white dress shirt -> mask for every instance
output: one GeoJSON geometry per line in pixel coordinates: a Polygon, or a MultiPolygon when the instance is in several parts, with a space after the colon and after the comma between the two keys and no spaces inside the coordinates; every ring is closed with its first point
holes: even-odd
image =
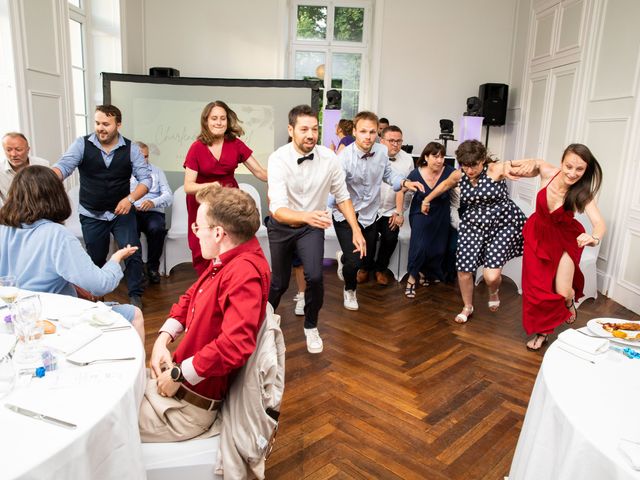
{"type": "MultiPolygon", "coordinates": [[[[12,181],[16,174],[7,158],[4,158],[2,162],[0,162],[0,206],[6,197],[12,181]]],[[[38,165],[47,167],[50,165],[48,161],[39,157],[29,156],[28,158],[29,162],[29,166],[38,165]]]]}
{"type": "MultiPolygon", "coordinates": [[[[396,211],[396,202],[395,200],[397,192],[392,189],[392,187],[383,182],[381,185],[381,205],[378,211],[378,215],[388,217],[392,216],[396,211]]],[[[406,178],[414,168],[413,157],[401,149],[396,155],[394,160],[390,159],[390,167],[405,178],[406,178]]],[[[408,191],[403,202],[403,211],[405,211],[409,206],[412,196],[408,191]]]]}
{"type": "MultiPolygon", "coordinates": [[[[163,170],[152,164],[148,164],[151,170],[151,186],[146,194],[134,203],[135,207],[139,208],[145,200],[151,201],[155,206],[148,211],[155,211],[160,213],[164,213],[164,209],[172,204],[173,198],[173,194],[163,170]]],[[[136,178],[132,175],[130,179],[130,191],[133,192],[139,183],[136,178]]]]}
{"type": "MultiPolygon", "coordinates": [[[[366,154],[359,149],[354,142],[341,151],[338,158],[345,172],[347,187],[353,203],[355,211],[358,215],[358,222],[365,228],[374,223],[377,217],[378,211],[381,204],[380,195],[382,181],[393,186],[394,191],[399,191],[402,187],[402,182],[406,177],[396,172],[390,165],[387,147],[381,144],[374,144],[371,149],[372,157],[363,158],[366,154]]],[[[333,207],[333,218],[338,222],[346,220],[339,210],[333,207]]]]}
{"type": "Polygon", "coordinates": [[[334,153],[326,147],[317,144],[311,152],[314,156],[312,160],[306,160],[298,165],[298,159],[304,156],[296,151],[292,143],[288,143],[271,154],[268,160],[268,188],[269,208],[274,214],[280,208],[288,208],[295,211],[302,211],[307,212],[319,210],[327,211],[327,199],[330,193],[335,197],[338,203],[349,199],[349,193],[346,186],[344,172],[334,153]]]}

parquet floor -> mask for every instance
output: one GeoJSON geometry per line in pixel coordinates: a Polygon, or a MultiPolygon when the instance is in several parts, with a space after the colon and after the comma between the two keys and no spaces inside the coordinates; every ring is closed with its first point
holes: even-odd
{"type": "MultiPolygon", "coordinates": [[[[500,289],[502,304],[498,313],[489,312],[486,305],[487,293],[484,283],[476,289],[475,314],[465,326],[451,321],[461,306],[457,286],[439,284],[417,288],[417,299],[407,300],[400,285],[381,287],[371,283],[358,288],[359,312],[346,311],[342,305],[342,283],[335,276],[335,264],[325,267],[325,300],[318,327],[324,340],[324,352],[318,355],[307,354],[301,319],[293,314],[295,287],[290,288],[279,309],[287,347],[285,395],[282,406],[280,428],[274,450],[267,464],[267,479],[502,479],[508,471],[542,355],[524,349],[525,336],[521,326],[521,298],[508,279],[500,289]]],[[[175,267],[172,277],[148,288],[144,298],[148,356],[156,334],[171,305],[196,277],[189,264],[175,267]]],[[[601,296],[596,301],[588,300],[579,308],[577,325],[584,325],[589,318],[600,317],[640,318],[609,299],[601,296]]],[[[126,302],[125,290],[122,285],[111,297],[126,302]]]]}

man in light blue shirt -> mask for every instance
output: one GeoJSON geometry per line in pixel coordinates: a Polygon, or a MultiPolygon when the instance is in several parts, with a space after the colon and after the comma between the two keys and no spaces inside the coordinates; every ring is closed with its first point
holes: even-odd
{"type": "MultiPolygon", "coordinates": [[[[148,193],[134,203],[138,228],[138,234],[144,232],[146,236],[148,249],[147,254],[147,275],[151,284],[160,284],[159,264],[164,246],[164,242],[167,231],[164,209],[172,204],[173,194],[170,188],[165,174],[163,170],[149,163],[149,148],[145,143],[138,141],[136,143],[145,159],[151,170],[152,184],[148,193]]],[[[134,192],[139,183],[133,175],[130,181],[130,191],[134,192]]]]}
{"type": "MultiPolygon", "coordinates": [[[[95,133],[77,139],[53,168],[59,178],[64,179],[78,169],[80,176],[80,200],[79,211],[84,241],[88,252],[94,263],[100,267],[106,263],[111,233],[120,248],[130,245],[140,247],[133,204],[145,194],[151,185],[151,171],[138,147],[119,133],[122,117],[120,110],[113,105],[101,105],[96,107],[95,117],[95,133]],[[130,192],[130,178],[132,174],[140,182],[134,191],[130,192]]],[[[134,306],[142,308],[143,278],[142,257],[139,249],[125,261],[125,274],[128,286],[130,301],[134,306]]]]}
{"type": "MultiPolygon", "coordinates": [[[[374,252],[377,235],[375,224],[381,204],[381,185],[383,181],[393,187],[394,191],[407,190],[425,190],[421,183],[409,181],[390,166],[387,147],[376,142],[378,127],[378,117],[372,112],[362,111],[354,117],[354,130],[355,142],[343,149],[338,157],[345,172],[346,182],[353,206],[358,216],[358,222],[366,242],[366,253],[374,252]]],[[[370,273],[362,271],[363,260],[360,255],[353,251],[351,227],[338,209],[331,205],[333,209],[333,223],[342,251],[339,256],[339,277],[341,274],[345,282],[344,299],[344,307],[349,310],[358,310],[356,291],[359,275],[361,283],[370,273]]]]}

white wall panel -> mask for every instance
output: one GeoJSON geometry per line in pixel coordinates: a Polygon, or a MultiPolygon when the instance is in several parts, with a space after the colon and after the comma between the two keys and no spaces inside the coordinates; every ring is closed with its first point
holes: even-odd
{"type": "Polygon", "coordinates": [[[59,34],[56,28],[58,21],[56,4],[55,0],[24,0],[19,3],[21,10],[21,21],[23,29],[39,33],[35,35],[27,35],[25,43],[25,62],[27,70],[58,76],[60,75],[60,43],[59,34]]]}
{"type": "Polygon", "coordinates": [[[63,112],[62,103],[62,96],[53,93],[33,91],[29,91],[29,98],[30,110],[32,114],[31,121],[31,142],[37,146],[37,156],[47,159],[52,164],[58,160],[60,153],[66,150],[63,112]]]}
{"type": "Polygon", "coordinates": [[[638,22],[640,18],[640,1],[634,0],[608,0],[606,6],[602,28],[602,35],[596,58],[595,79],[593,83],[592,100],[612,99],[631,96],[635,94],[637,77],[640,42],[640,28],[638,28],[638,22]]]}
{"type": "Polygon", "coordinates": [[[528,158],[536,158],[540,156],[542,149],[544,135],[543,128],[543,121],[545,110],[545,106],[547,95],[547,89],[549,78],[548,74],[531,79],[529,90],[528,112],[525,130],[524,156],[528,158]]]}
{"type": "Polygon", "coordinates": [[[558,43],[556,51],[561,52],[567,51],[575,48],[579,48],[581,40],[582,21],[584,10],[584,1],[580,0],[575,2],[560,5],[560,25],[558,39],[558,43]]]}
{"type": "Polygon", "coordinates": [[[577,66],[574,65],[567,68],[558,69],[554,69],[551,74],[552,88],[550,108],[550,117],[548,134],[548,138],[543,154],[543,158],[551,163],[559,164],[562,153],[569,142],[569,132],[571,125],[569,121],[570,117],[570,112],[574,95],[576,70],[577,66]]]}
{"type": "Polygon", "coordinates": [[[557,10],[555,7],[537,14],[536,16],[534,26],[534,44],[532,61],[542,60],[546,57],[550,57],[553,53],[552,51],[554,39],[555,21],[557,10]]]}
{"type": "Polygon", "coordinates": [[[632,286],[640,295],[640,268],[637,267],[638,263],[637,261],[640,257],[640,231],[634,230],[630,230],[626,239],[626,244],[623,248],[624,255],[622,261],[624,266],[621,276],[622,281],[626,282],[628,286],[632,286]]]}

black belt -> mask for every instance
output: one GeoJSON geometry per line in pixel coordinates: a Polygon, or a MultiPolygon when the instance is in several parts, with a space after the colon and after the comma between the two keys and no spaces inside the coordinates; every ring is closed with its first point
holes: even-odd
{"type": "Polygon", "coordinates": [[[188,403],[200,408],[210,411],[218,411],[222,404],[222,400],[209,399],[194,392],[181,385],[178,390],[174,396],[175,399],[183,400],[188,403]]]}

